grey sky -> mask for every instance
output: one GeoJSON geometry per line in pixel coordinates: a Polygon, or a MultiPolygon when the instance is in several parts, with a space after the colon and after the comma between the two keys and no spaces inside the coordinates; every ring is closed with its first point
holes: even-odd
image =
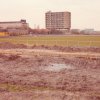
{"type": "Polygon", "coordinates": [[[34,28],[34,25],[40,25],[41,28],[44,28],[45,26],[45,12],[50,10],[53,11],[70,11],[72,14],[72,28],[94,28],[98,30],[100,30],[100,0],[0,0],[0,21],[7,21],[12,20],[12,21],[16,20],[20,20],[22,18],[26,19],[28,23],[29,23],[32,28],[34,28]]]}

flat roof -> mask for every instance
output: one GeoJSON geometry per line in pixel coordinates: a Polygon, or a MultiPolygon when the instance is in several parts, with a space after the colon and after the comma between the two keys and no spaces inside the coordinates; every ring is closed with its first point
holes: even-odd
{"type": "Polygon", "coordinates": [[[57,12],[48,11],[45,13],[72,13],[68,11],[63,11],[57,12]]]}
{"type": "Polygon", "coordinates": [[[21,19],[20,21],[6,21],[0,22],[1,25],[3,22],[3,24],[6,23],[26,23],[26,20],[21,19]]]}
{"type": "Polygon", "coordinates": [[[23,23],[20,21],[9,21],[7,22],[0,22],[1,23],[23,23]]]}

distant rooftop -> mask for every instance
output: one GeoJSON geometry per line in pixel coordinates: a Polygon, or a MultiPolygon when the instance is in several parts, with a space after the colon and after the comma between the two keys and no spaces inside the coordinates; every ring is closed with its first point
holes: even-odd
{"type": "Polygon", "coordinates": [[[22,19],[19,21],[10,21],[0,22],[0,24],[5,23],[26,23],[26,20],[22,19]]]}
{"type": "Polygon", "coordinates": [[[71,13],[68,11],[64,11],[56,12],[48,11],[45,13],[65,13],[63,12],[71,13]]]}

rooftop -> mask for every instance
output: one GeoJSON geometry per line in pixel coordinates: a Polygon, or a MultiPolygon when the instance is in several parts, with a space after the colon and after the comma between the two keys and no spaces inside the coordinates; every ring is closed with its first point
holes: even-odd
{"type": "Polygon", "coordinates": [[[26,20],[21,19],[20,21],[10,21],[0,22],[0,24],[5,23],[26,23],[26,20]]]}

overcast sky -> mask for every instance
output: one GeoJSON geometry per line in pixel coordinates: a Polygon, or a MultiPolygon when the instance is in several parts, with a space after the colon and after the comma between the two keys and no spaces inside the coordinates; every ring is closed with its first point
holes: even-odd
{"type": "Polygon", "coordinates": [[[39,25],[41,29],[45,27],[45,12],[49,11],[49,10],[58,12],[61,11],[70,11],[72,15],[72,28],[82,28],[80,29],[89,28],[94,28],[98,30],[100,30],[100,0],[0,0],[0,21],[16,21],[24,18],[25,19],[26,19],[29,24],[33,29],[35,25],[39,25]]]}

